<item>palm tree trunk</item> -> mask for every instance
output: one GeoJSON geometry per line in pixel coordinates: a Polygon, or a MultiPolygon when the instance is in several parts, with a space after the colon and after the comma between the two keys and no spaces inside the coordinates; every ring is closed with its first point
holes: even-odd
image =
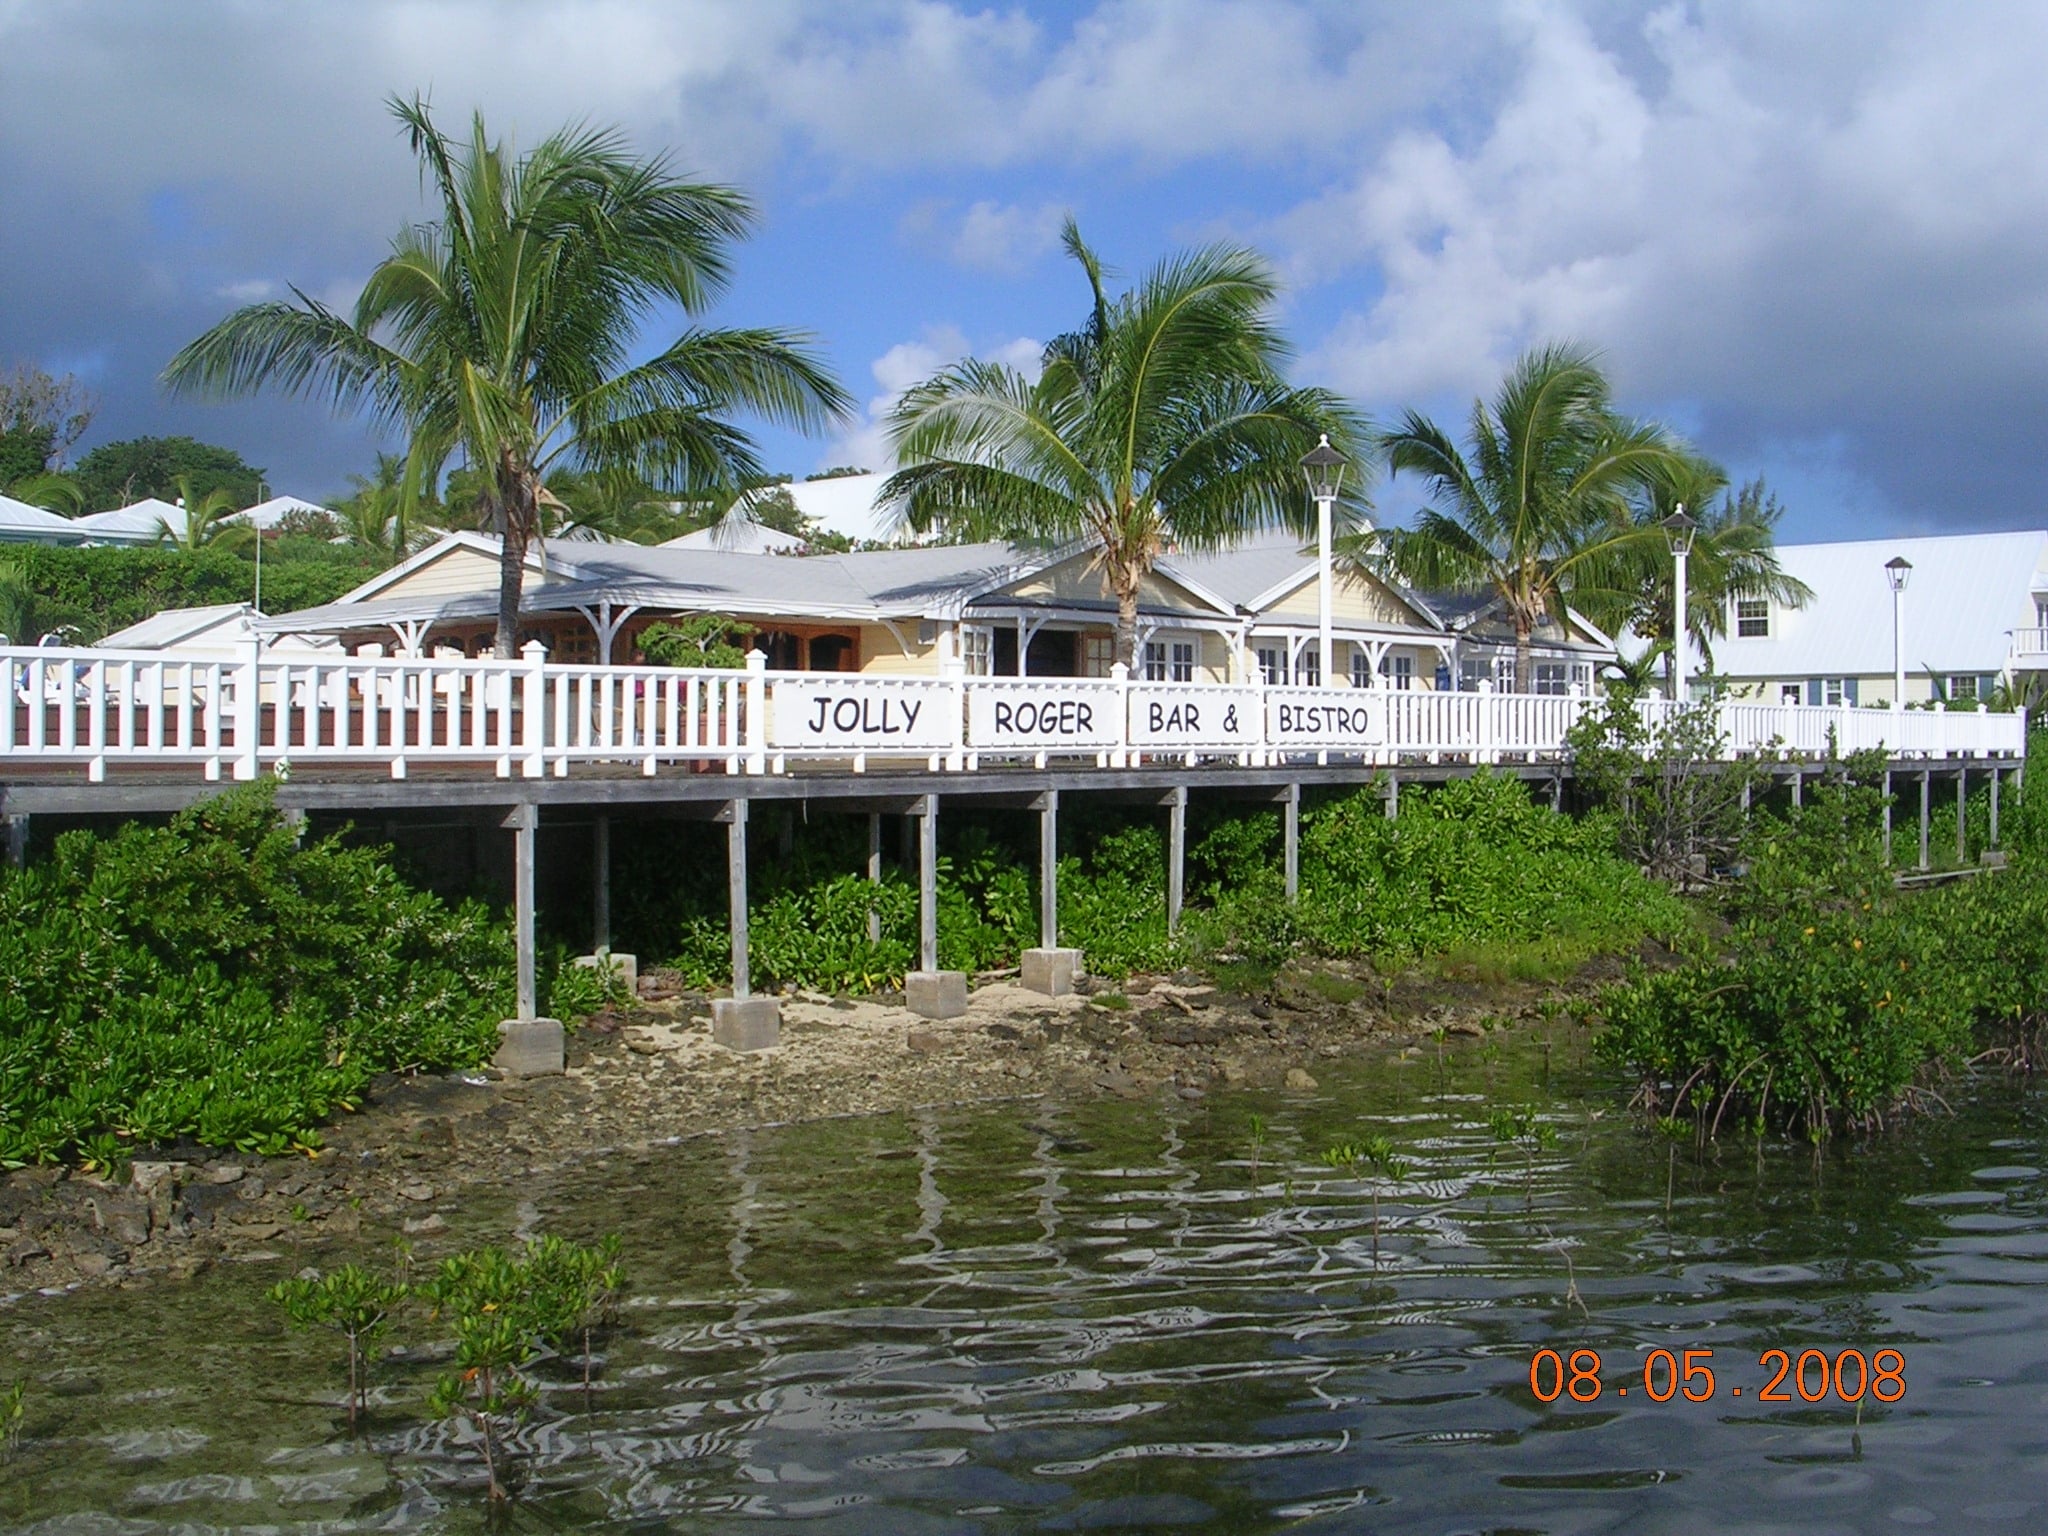
{"type": "Polygon", "coordinates": [[[1137,677],[1140,671],[1137,653],[1137,612],[1138,598],[1137,579],[1133,577],[1127,583],[1120,573],[1113,573],[1118,603],[1118,614],[1115,631],[1115,656],[1128,667],[1131,676],[1137,677]]]}
{"type": "Polygon", "coordinates": [[[1532,691],[1533,673],[1532,647],[1531,640],[1533,626],[1526,613],[1517,611],[1515,615],[1515,692],[1526,694],[1532,691]]]}
{"type": "Polygon", "coordinates": [[[523,589],[524,557],[532,534],[537,525],[537,487],[529,473],[509,464],[502,464],[498,476],[499,523],[502,540],[499,605],[494,649],[498,660],[515,659],[523,589]]]}

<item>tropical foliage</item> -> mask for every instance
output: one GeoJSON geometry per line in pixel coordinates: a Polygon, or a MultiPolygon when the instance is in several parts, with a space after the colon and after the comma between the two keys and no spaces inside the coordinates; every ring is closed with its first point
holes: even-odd
{"type": "Polygon", "coordinates": [[[160,517],[156,536],[158,543],[193,552],[206,548],[237,549],[254,544],[259,532],[250,524],[236,520],[237,509],[233,493],[224,489],[216,489],[201,495],[192,477],[181,477],[177,484],[177,504],[185,514],[178,525],[160,517]]]}
{"type": "Polygon", "coordinates": [[[104,444],[81,456],[70,472],[80,487],[86,512],[109,510],[151,497],[168,500],[180,493],[180,480],[188,481],[203,497],[224,490],[234,508],[245,508],[259,501],[265,470],[248,464],[237,451],[184,436],[138,438],[104,444]]]}
{"type": "Polygon", "coordinates": [[[645,319],[664,304],[698,316],[730,278],[729,245],[752,225],[751,205],[733,188],[677,180],[664,160],[635,160],[615,131],[560,130],[516,160],[476,117],[464,142],[445,136],[418,99],[393,103],[437,206],[438,219],[401,231],[347,318],[309,297],[243,307],[182,350],[165,372],[172,387],[235,396],[269,384],[314,394],[410,436],[407,483],[416,495],[457,454],[480,475],[482,504],[503,542],[497,650],[509,655],[516,635],[525,550],[543,532],[544,483],[555,468],[631,473],[674,493],[738,483],[760,471],[750,441],[727,417],[745,411],[797,429],[815,429],[850,406],[849,398],[794,332],[692,326],[644,362],[629,362],[645,319]]]}
{"type": "Polygon", "coordinates": [[[1433,499],[1411,526],[1355,536],[1345,548],[1352,563],[1423,589],[1488,592],[1495,596],[1515,635],[1516,691],[1530,691],[1533,636],[1546,621],[1561,625],[1581,590],[1612,592],[1626,584],[1652,534],[1631,521],[1630,505],[1674,472],[1679,450],[1662,428],[1626,419],[1614,411],[1608,382],[1592,354],[1572,346],[1550,346],[1527,353],[1514,365],[1491,403],[1475,401],[1462,447],[1437,423],[1412,410],[1382,442],[1389,469],[1420,478],[1433,499]]]}
{"type": "Polygon", "coordinates": [[[1217,245],[1167,259],[1129,291],[1112,299],[1104,289],[1105,269],[1069,219],[1063,242],[1090,282],[1093,305],[1083,327],[1048,344],[1037,380],[1005,364],[968,358],[908,391],[891,414],[889,430],[901,468],[883,486],[913,529],[1028,542],[1084,541],[1093,552],[1117,601],[1116,655],[1135,665],[1139,589],[1159,556],[1169,548],[1206,549],[1262,527],[1303,525],[1310,512],[1297,461],[1324,433],[1353,460],[1363,460],[1364,427],[1349,407],[1325,391],[1292,387],[1282,376],[1288,350],[1271,317],[1276,283],[1266,263],[1249,251],[1217,245]]]}
{"type": "MultiPolygon", "coordinates": [[[[253,599],[253,564],[249,558],[212,545],[193,553],[169,546],[145,548],[20,545],[9,550],[4,562],[20,575],[17,591],[25,594],[31,617],[13,629],[0,628],[20,640],[70,626],[87,643],[169,608],[245,602],[253,599]]],[[[265,544],[264,597],[268,610],[282,612],[329,603],[382,568],[359,550],[315,540],[278,538],[265,544]]]]}
{"type": "Polygon", "coordinates": [[[1686,623],[1694,653],[1712,670],[1714,642],[1725,637],[1733,598],[1766,598],[1778,609],[1803,607],[1813,596],[1810,588],[1781,569],[1775,550],[1775,534],[1784,509],[1759,479],[1732,490],[1723,469],[1692,452],[1681,452],[1643,492],[1631,511],[1634,525],[1643,532],[1612,591],[1592,587],[1574,592],[1573,603],[1611,634],[1626,628],[1650,642],[1652,653],[1668,653],[1672,642],[1675,566],[1660,524],[1681,509],[1697,523],[1688,559],[1686,623]]]}
{"type": "Polygon", "coordinates": [[[303,845],[279,817],[267,786],[249,786],[180,813],[166,826],[129,825],[111,836],[66,832],[46,860],[0,875],[0,1167],[82,1156],[102,1166],[147,1145],[183,1139],[268,1153],[316,1143],[319,1122],[359,1098],[378,1072],[466,1066],[489,1058],[512,999],[510,936],[478,903],[453,908],[403,882],[382,853],[325,839],[303,845]]]}

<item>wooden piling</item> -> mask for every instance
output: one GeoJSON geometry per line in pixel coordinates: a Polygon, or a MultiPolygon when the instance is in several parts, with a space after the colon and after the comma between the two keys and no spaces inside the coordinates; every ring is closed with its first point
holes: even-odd
{"type": "Polygon", "coordinates": [[[1283,800],[1283,874],[1285,899],[1291,904],[1296,903],[1299,897],[1300,825],[1301,785],[1297,782],[1287,785],[1283,800]]]}

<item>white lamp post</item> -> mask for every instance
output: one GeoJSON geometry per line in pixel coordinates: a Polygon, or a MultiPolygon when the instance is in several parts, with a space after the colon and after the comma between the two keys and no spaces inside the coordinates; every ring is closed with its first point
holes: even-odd
{"type": "Polygon", "coordinates": [[[1893,709],[1904,709],[1904,668],[1902,598],[1912,567],[1911,562],[1901,556],[1895,556],[1884,566],[1893,596],[1894,642],[1894,685],[1892,705],[1893,709]]]}
{"type": "Polygon", "coordinates": [[[1684,702],[1688,665],[1687,590],[1687,562],[1699,524],[1685,512],[1682,503],[1662,524],[1674,561],[1674,628],[1671,673],[1671,697],[1674,703],[1684,702]]]}
{"type": "Polygon", "coordinates": [[[1343,455],[1331,446],[1325,433],[1317,446],[1299,460],[1318,511],[1318,572],[1320,680],[1323,687],[1334,686],[1332,623],[1332,570],[1331,566],[1332,508],[1339,491],[1345,463],[1343,455]]]}

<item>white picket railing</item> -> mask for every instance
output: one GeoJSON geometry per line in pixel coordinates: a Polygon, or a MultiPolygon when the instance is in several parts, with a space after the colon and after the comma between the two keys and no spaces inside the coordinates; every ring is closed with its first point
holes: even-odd
{"type": "MultiPolygon", "coordinates": [[[[531,644],[516,661],[312,656],[246,649],[237,659],[184,659],[162,652],[0,647],[0,769],[75,764],[98,782],[111,770],[196,764],[208,778],[247,778],[282,767],[372,768],[402,779],[417,764],[532,778],[568,774],[573,764],[630,765],[651,776],[665,764],[738,773],[785,773],[793,763],[865,771],[874,760],[964,771],[1003,764],[1184,762],[1533,762],[1564,757],[1568,731],[1596,701],[1579,696],[1266,687],[1108,679],[769,674],[758,653],[745,671],[553,665],[531,644]]],[[[1898,758],[2018,757],[2025,750],[2024,714],[1723,702],[1716,723],[1728,754],[1771,753],[1805,760],[1877,747],[1898,758]]],[[[1675,705],[1651,699],[1640,706],[1651,725],[1670,720],[1675,705]]]]}

